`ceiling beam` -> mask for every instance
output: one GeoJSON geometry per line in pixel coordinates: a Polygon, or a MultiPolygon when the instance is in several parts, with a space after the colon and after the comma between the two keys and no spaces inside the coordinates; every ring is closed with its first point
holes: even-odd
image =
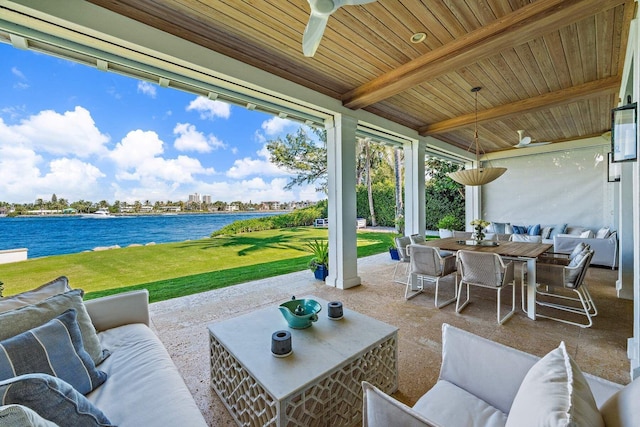
{"type": "Polygon", "coordinates": [[[625,3],[630,0],[538,0],[436,49],[390,71],[344,94],[342,100],[345,107],[353,109],[360,109],[395,95],[417,85],[481,60],[567,26],[572,23],[625,3]]]}
{"type": "MultiPolygon", "coordinates": [[[[615,93],[619,90],[620,76],[616,76],[597,80],[580,85],[503,105],[478,112],[477,117],[478,123],[496,120],[501,120],[526,113],[530,113],[606,94],[615,93]]],[[[472,113],[428,125],[420,128],[419,132],[421,136],[430,136],[458,129],[475,123],[476,113],[472,113]]]]}

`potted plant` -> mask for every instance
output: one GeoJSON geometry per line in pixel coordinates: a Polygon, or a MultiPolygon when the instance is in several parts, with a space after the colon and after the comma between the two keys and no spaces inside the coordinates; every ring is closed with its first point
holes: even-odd
{"type": "Polygon", "coordinates": [[[462,225],[460,221],[455,215],[451,214],[447,214],[439,220],[437,225],[439,229],[439,234],[441,238],[453,237],[453,231],[460,229],[462,225]]]}
{"type": "Polygon", "coordinates": [[[308,266],[314,273],[316,280],[325,280],[328,274],[328,242],[323,240],[315,240],[312,242],[308,242],[307,247],[313,255],[308,264],[308,266]]]}
{"type": "Polygon", "coordinates": [[[400,260],[398,249],[396,244],[395,235],[391,235],[390,238],[389,245],[388,249],[392,260],[400,260]]]}

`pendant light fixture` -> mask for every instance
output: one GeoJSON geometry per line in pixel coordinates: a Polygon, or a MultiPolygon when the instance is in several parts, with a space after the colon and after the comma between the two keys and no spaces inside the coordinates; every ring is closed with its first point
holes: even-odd
{"type": "Polygon", "coordinates": [[[493,181],[505,173],[507,168],[483,167],[480,166],[480,152],[481,150],[478,135],[477,123],[478,111],[477,101],[478,93],[481,89],[481,87],[474,87],[470,91],[475,94],[475,128],[474,139],[476,159],[476,168],[472,169],[467,169],[447,174],[450,178],[459,183],[466,186],[479,186],[493,181]]]}

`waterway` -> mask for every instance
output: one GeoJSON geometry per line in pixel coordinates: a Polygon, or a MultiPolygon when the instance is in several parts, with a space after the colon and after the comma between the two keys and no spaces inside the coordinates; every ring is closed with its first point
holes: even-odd
{"type": "Polygon", "coordinates": [[[209,237],[211,233],[237,220],[275,215],[275,212],[252,212],[248,213],[178,214],[123,216],[116,216],[106,219],[85,218],[78,215],[60,216],[0,217],[0,250],[9,249],[28,248],[28,258],[75,253],[91,250],[97,247],[114,246],[126,247],[132,244],[163,243],[199,239],[209,237]]]}

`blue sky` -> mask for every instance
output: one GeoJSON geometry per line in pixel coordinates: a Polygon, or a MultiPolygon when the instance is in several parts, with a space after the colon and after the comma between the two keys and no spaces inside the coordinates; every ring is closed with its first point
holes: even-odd
{"type": "Polygon", "coordinates": [[[96,201],[186,201],[189,194],[197,193],[227,202],[317,200],[325,197],[310,186],[284,191],[289,175],[269,162],[266,141],[297,131],[298,123],[190,94],[46,55],[14,48],[0,42],[0,201],[19,203],[33,202],[39,198],[49,201],[53,193],[72,202],[80,199],[96,201]]]}

